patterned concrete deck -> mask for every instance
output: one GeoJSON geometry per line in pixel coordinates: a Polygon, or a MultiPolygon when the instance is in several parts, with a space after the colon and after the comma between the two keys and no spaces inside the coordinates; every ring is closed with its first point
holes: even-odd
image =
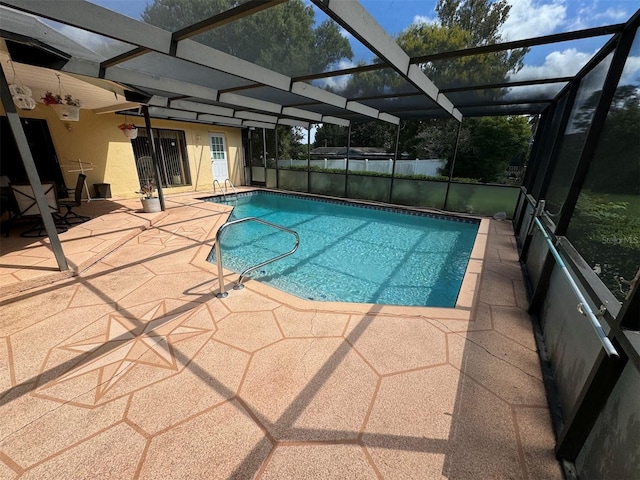
{"type": "MultiPolygon", "coordinates": [[[[225,221],[227,208],[179,196],[167,198],[168,211],[160,215],[139,214],[132,203],[83,205],[83,209],[103,208],[102,215],[63,234],[63,245],[78,276],[55,274],[51,257],[42,241],[12,247],[14,240],[2,238],[0,332],[0,478],[250,478],[273,479],[383,478],[432,479],[563,478],[553,454],[554,437],[527,307],[526,295],[509,222],[484,222],[457,309],[445,309],[326,303],[301,300],[252,281],[223,300],[215,298],[215,267],[205,261],[218,227],[225,221]]],[[[237,278],[228,272],[227,283],[237,278]]]]}

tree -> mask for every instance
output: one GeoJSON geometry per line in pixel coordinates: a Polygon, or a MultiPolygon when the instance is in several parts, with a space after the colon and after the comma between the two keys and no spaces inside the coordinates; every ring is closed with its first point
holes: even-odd
{"type": "Polygon", "coordinates": [[[317,128],[314,143],[314,147],[323,147],[327,146],[338,147],[347,147],[348,138],[347,140],[348,133],[348,129],[345,127],[329,124],[322,124],[317,128]]]}
{"type": "MultiPolygon", "coordinates": [[[[498,0],[494,2],[486,0],[439,0],[436,9],[441,25],[450,30],[461,29],[468,35],[467,48],[499,43],[504,40],[501,35],[500,29],[507,20],[511,7],[506,0],[498,0]]],[[[472,63],[477,65],[465,65],[469,67],[481,67],[493,72],[496,76],[495,80],[500,80],[509,72],[516,72],[523,67],[522,59],[530,49],[522,48],[473,57],[472,63]]]]}
{"type": "Polygon", "coordinates": [[[295,159],[300,158],[306,158],[307,154],[307,146],[306,141],[302,142],[306,135],[302,133],[304,129],[297,127],[278,126],[276,129],[278,145],[278,157],[287,159],[291,158],[295,159]]]}
{"type": "MultiPolygon", "coordinates": [[[[327,19],[314,28],[314,9],[300,0],[291,0],[284,3],[198,35],[194,39],[199,42],[243,59],[290,76],[302,75],[322,72],[331,65],[344,58],[352,59],[353,55],[348,40],[341,35],[337,24],[327,19]]],[[[155,0],[143,11],[142,18],[145,22],[171,31],[175,31],[232,8],[239,3],[235,0],[155,0]]]]}
{"type": "Polygon", "coordinates": [[[400,144],[399,148],[401,153],[407,153],[410,158],[435,159],[445,159],[452,158],[455,145],[455,140],[458,127],[458,122],[451,119],[424,119],[401,122],[400,144]]]}
{"type": "MultiPolygon", "coordinates": [[[[467,124],[462,138],[459,144],[454,171],[456,177],[474,178],[484,182],[496,182],[500,180],[509,164],[522,165],[526,160],[529,150],[529,143],[531,132],[527,118],[522,116],[505,116],[501,117],[487,117],[471,119],[467,124]]],[[[448,174],[449,165],[447,163],[446,170],[448,174]]]]}
{"type": "Polygon", "coordinates": [[[622,85],[617,88],[612,102],[591,164],[587,182],[588,188],[594,191],[606,193],[611,193],[614,188],[616,193],[636,195],[640,194],[640,88],[636,85],[622,85]]]}
{"type": "MultiPolygon", "coordinates": [[[[372,122],[352,123],[351,134],[351,146],[355,147],[359,146],[363,146],[385,148],[389,153],[395,149],[395,128],[390,128],[386,123],[371,121],[372,122]]],[[[333,146],[347,147],[348,143],[348,129],[344,127],[327,124],[322,124],[316,131],[314,147],[333,146]]]]}
{"type": "MultiPolygon", "coordinates": [[[[439,0],[436,9],[440,24],[412,23],[397,36],[397,42],[410,57],[416,57],[498,43],[502,40],[499,30],[508,17],[510,7],[506,0],[439,0]]],[[[461,129],[455,175],[493,181],[498,179],[511,159],[527,154],[530,131],[526,118],[507,117],[500,119],[465,119],[461,129]],[[492,148],[505,148],[504,153],[492,151],[492,148]],[[507,132],[501,132],[501,127],[507,128],[507,132]]],[[[509,52],[499,52],[424,62],[419,64],[423,72],[441,89],[476,84],[487,84],[500,82],[522,68],[522,60],[528,49],[516,49],[509,52]]],[[[400,136],[400,151],[419,158],[452,158],[457,130],[457,122],[440,119],[403,121],[400,136]]],[[[391,69],[380,69],[353,75],[342,91],[336,92],[352,98],[392,92],[400,94],[413,89],[408,82],[391,69]]],[[[377,129],[362,129],[363,133],[370,131],[373,135],[360,137],[363,146],[374,146],[392,133],[393,127],[388,125],[386,136],[377,129]]],[[[505,91],[499,89],[473,91],[473,100],[491,101],[501,97],[505,91]]]]}
{"type": "Polygon", "coordinates": [[[501,40],[500,29],[507,19],[511,7],[506,0],[498,0],[494,2],[483,0],[439,0],[435,10],[443,27],[450,28],[460,28],[471,34],[471,45],[478,46],[497,43],[501,40]]]}
{"type": "MultiPolygon", "coordinates": [[[[301,0],[290,0],[284,3],[195,36],[194,40],[245,60],[289,76],[296,76],[322,72],[345,57],[351,59],[353,54],[348,40],[341,35],[338,25],[327,19],[315,27],[314,9],[301,0]]],[[[239,2],[235,0],[155,0],[143,11],[142,18],[145,22],[171,31],[175,31],[235,7],[239,2]]],[[[278,152],[280,157],[285,158],[298,155],[302,148],[299,143],[301,138],[292,127],[278,127],[278,152]]]]}
{"type": "MultiPolygon", "coordinates": [[[[507,19],[510,7],[505,0],[494,2],[487,0],[439,0],[436,10],[439,18],[440,24],[413,23],[399,34],[396,41],[410,57],[418,57],[448,51],[453,51],[497,43],[501,42],[500,28],[507,19]]],[[[498,52],[432,61],[418,64],[424,73],[441,88],[455,87],[472,83],[489,83],[502,82],[511,73],[515,73],[523,67],[522,60],[528,49],[514,49],[508,52],[498,52]]],[[[410,87],[396,72],[390,69],[383,69],[353,75],[341,93],[349,97],[372,95],[392,91],[401,93],[410,87]]],[[[501,91],[485,92],[485,96],[499,96],[501,91]]]]}

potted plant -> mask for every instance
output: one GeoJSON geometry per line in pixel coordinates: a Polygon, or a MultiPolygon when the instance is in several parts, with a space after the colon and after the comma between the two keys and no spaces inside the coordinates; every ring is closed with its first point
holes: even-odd
{"type": "Polygon", "coordinates": [[[149,184],[145,186],[142,186],[140,190],[135,192],[141,195],[141,200],[144,213],[156,213],[161,211],[161,207],[160,203],[159,198],[155,196],[155,187],[149,184]]]}
{"type": "Polygon", "coordinates": [[[138,133],[138,129],[135,124],[131,123],[123,123],[119,125],[118,124],[118,129],[120,129],[126,137],[130,139],[134,139],[137,138],[138,133]]]}
{"type": "Polygon", "coordinates": [[[79,121],[79,113],[81,102],[78,98],[73,98],[69,93],[63,96],[47,91],[43,97],[41,97],[42,102],[47,106],[51,106],[56,112],[59,118],[60,119],[66,121],[79,121]]]}

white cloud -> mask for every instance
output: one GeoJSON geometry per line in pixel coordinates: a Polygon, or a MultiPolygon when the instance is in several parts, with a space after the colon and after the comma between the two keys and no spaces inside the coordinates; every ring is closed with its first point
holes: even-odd
{"type": "Polygon", "coordinates": [[[625,21],[632,15],[620,4],[628,3],[632,3],[630,0],[618,2],[618,6],[604,9],[603,3],[610,3],[597,0],[593,0],[591,4],[583,4],[578,10],[576,16],[567,27],[573,30],[583,29],[605,24],[625,21]]]}
{"type": "MultiPolygon", "coordinates": [[[[352,75],[343,75],[341,76],[324,78],[315,80],[313,82],[314,85],[323,88],[330,87],[338,92],[344,88],[350,79],[352,75]]],[[[342,60],[338,62],[337,69],[341,69],[353,68],[357,64],[349,60],[342,60]]]]}
{"type": "Polygon", "coordinates": [[[413,19],[413,23],[416,24],[437,24],[439,23],[438,19],[424,15],[415,15],[413,19]]]}
{"type": "Polygon", "coordinates": [[[554,0],[550,2],[544,3],[534,0],[511,0],[511,9],[508,17],[502,28],[501,32],[504,40],[509,41],[551,34],[566,21],[566,17],[567,11],[564,0],[554,0]]]}
{"type": "MultiPolygon", "coordinates": [[[[547,55],[543,64],[538,66],[526,65],[519,71],[508,79],[511,81],[526,80],[532,80],[545,78],[564,77],[573,76],[587,63],[594,53],[579,52],[575,48],[572,48],[561,51],[556,51],[547,55]]],[[[526,93],[545,94],[554,95],[558,90],[558,84],[544,84],[542,85],[535,85],[526,87],[526,93]]],[[[525,91],[525,87],[518,87],[507,94],[507,97],[512,97],[525,91]]]]}
{"type": "Polygon", "coordinates": [[[609,8],[603,12],[597,13],[593,17],[598,18],[616,21],[624,21],[628,19],[629,15],[626,10],[620,9],[609,8]]]}
{"type": "Polygon", "coordinates": [[[524,65],[522,69],[510,77],[510,80],[527,80],[543,78],[571,76],[575,75],[589,60],[596,53],[579,52],[574,47],[560,51],[554,51],[547,55],[543,64],[535,66],[533,65],[524,65]]]}

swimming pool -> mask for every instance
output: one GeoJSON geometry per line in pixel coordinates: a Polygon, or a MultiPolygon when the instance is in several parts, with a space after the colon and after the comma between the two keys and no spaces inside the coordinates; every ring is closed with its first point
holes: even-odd
{"type": "MultiPolygon", "coordinates": [[[[296,253],[251,273],[251,277],[302,298],[314,300],[398,305],[454,307],[480,223],[474,219],[443,217],[426,213],[339,201],[311,198],[300,195],[261,191],[240,193],[229,220],[252,216],[295,230],[300,235],[300,246],[296,253]]],[[[230,227],[222,236],[221,245],[224,268],[237,272],[290,250],[296,240],[289,234],[255,222],[246,222],[230,227]]],[[[208,201],[228,203],[218,197],[209,197],[208,201]]],[[[213,249],[208,260],[217,263],[213,249]]]]}

